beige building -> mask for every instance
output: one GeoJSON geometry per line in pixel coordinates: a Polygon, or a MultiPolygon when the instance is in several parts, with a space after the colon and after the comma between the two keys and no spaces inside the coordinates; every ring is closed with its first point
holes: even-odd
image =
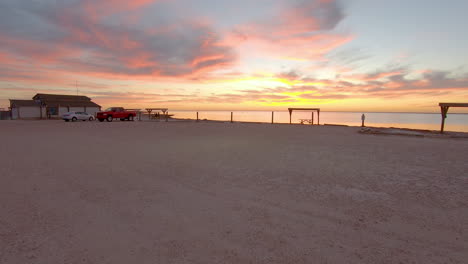
{"type": "Polygon", "coordinates": [[[22,100],[10,99],[11,119],[35,119],[58,118],[63,114],[67,112],[74,111],[85,112],[93,115],[97,112],[101,110],[101,106],[93,102],[89,97],[85,96],[62,95],[48,94],[37,94],[30,100],[22,100]]]}

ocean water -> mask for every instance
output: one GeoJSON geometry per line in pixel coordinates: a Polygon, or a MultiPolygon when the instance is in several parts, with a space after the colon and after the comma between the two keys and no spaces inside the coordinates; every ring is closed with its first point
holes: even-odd
{"type": "MultiPolygon", "coordinates": [[[[365,113],[366,118],[365,122],[366,126],[383,127],[392,127],[417,129],[440,130],[441,118],[441,114],[433,113],[371,113],[365,113]]],[[[361,126],[361,112],[322,112],[320,114],[320,124],[338,124],[354,126],[361,126]]],[[[272,111],[233,111],[233,121],[271,123],[272,115],[272,111]]],[[[461,114],[449,113],[446,120],[445,127],[446,131],[468,132],[468,114],[461,114]]],[[[230,121],[231,117],[231,111],[198,111],[199,119],[215,120],[220,121],[230,121]]],[[[173,114],[175,118],[192,119],[196,119],[196,111],[173,111],[169,110],[170,114],[173,114]]],[[[289,111],[274,111],[274,123],[289,123],[289,111]]],[[[300,119],[311,119],[312,115],[311,112],[298,112],[294,111],[292,117],[292,123],[300,123],[300,119]]],[[[314,113],[314,123],[317,124],[317,113],[314,113]]]]}

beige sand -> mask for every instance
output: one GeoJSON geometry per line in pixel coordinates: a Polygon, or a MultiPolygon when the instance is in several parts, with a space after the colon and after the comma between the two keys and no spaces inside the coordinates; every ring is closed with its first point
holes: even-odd
{"type": "Polygon", "coordinates": [[[419,263],[466,263],[468,256],[468,140],[367,135],[356,133],[360,128],[276,125],[175,122],[115,122],[111,123],[87,122],[67,123],[59,121],[3,121],[0,125],[0,263],[113,263],[419,263]]]}

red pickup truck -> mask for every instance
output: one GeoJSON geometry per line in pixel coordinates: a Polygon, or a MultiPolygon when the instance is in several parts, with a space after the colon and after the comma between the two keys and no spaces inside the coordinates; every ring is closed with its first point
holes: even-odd
{"type": "Polygon", "coordinates": [[[137,114],[136,111],[127,111],[122,107],[112,107],[105,110],[106,111],[98,112],[96,113],[96,117],[101,123],[105,120],[109,122],[113,122],[113,119],[118,118],[122,121],[128,120],[132,122],[137,114]]]}

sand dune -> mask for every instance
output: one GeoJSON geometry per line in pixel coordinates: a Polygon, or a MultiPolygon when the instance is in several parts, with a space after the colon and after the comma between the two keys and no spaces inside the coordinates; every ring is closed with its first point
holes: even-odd
{"type": "Polygon", "coordinates": [[[171,122],[87,122],[67,123],[59,121],[3,121],[0,127],[0,263],[284,263],[466,263],[468,254],[468,139],[455,139],[368,135],[358,133],[359,128],[348,127],[300,126],[262,124],[171,122]]]}

